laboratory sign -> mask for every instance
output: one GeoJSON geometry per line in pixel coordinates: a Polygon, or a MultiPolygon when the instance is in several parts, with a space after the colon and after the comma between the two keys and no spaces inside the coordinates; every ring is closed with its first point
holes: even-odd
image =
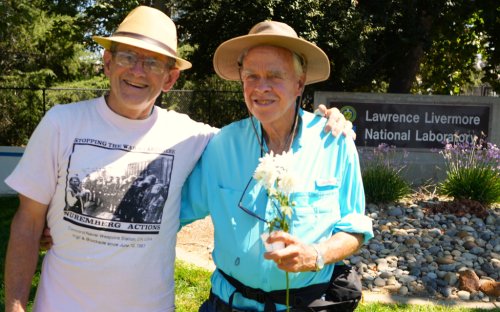
{"type": "Polygon", "coordinates": [[[378,146],[381,142],[404,148],[443,148],[443,142],[469,142],[476,136],[488,133],[489,106],[437,105],[403,104],[369,103],[346,103],[333,100],[329,100],[329,105],[337,107],[352,123],[357,135],[356,144],[360,146],[378,146]]]}

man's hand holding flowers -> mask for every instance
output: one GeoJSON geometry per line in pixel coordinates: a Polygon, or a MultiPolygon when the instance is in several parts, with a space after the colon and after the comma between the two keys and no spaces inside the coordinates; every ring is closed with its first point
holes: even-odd
{"type": "Polygon", "coordinates": [[[266,242],[270,244],[278,242],[284,243],[285,248],[277,250],[269,251],[264,254],[265,259],[272,260],[276,263],[279,269],[289,272],[298,272],[311,271],[315,270],[317,254],[315,249],[311,245],[305,244],[292,235],[283,231],[275,231],[271,233],[266,242]]]}

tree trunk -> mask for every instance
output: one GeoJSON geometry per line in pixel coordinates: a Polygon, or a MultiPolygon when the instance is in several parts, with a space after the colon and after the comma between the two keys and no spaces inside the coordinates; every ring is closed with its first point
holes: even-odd
{"type": "Polygon", "coordinates": [[[416,44],[409,47],[405,54],[401,63],[394,69],[390,79],[388,90],[389,93],[409,93],[417,75],[424,53],[425,41],[427,41],[433,24],[432,16],[424,11],[423,10],[420,19],[421,37],[417,39],[416,44]]]}
{"type": "Polygon", "coordinates": [[[411,48],[406,54],[403,60],[398,67],[394,69],[393,73],[390,79],[390,83],[388,89],[388,93],[409,93],[411,89],[412,85],[415,80],[424,52],[423,43],[419,43],[419,44],[411,48]]]}

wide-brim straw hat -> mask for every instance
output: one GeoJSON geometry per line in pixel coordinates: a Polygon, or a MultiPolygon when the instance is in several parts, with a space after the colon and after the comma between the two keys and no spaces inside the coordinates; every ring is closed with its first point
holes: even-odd
{"type": "Polygon", "coordinates": [[[226,41],[219,45],[214,55],[213,62],[216,73],[222,78],[228,80],[240,80],[238,61],[244,51],[253,47],[265,45],[275,46],[285,48],[296,53],[304,58],[307,64],[306,71],[306,79],[305,84],[310,84],[326,80],[329,76],[330,72],[330,63],[328,58],[324,51],[312,43],[303,39],[298,37],[297,33],[288,25],[280,22],[272,21],[265,21],[257,24],[251,29],[248,35],[240,36],[226,41]]]}
{"type": "Polygon", "coordinates": [[[172,20],[165,14],[157,9],[145,6],[139,6],[130,12],[117,29],[110,37],[93,36],[94,40],[108,50],[110,50],[112,42],[122,43],[154,52],[176,59],[176,67],[181,70],[191,68],[191,63],[177,56],[177,34],[176,27],[172,20]]]}

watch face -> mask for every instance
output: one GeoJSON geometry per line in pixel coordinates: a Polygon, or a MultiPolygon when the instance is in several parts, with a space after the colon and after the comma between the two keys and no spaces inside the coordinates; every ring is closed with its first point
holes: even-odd
{"type": "Polygon", "coordinates": [[[319,270],[323,269],[324,265],[324,262],[321,256],[319,254],[316,265],[318,269],[319,270]]]}
{"type": "Polygon", "coordinates": [[[324,266],[324,262],[323,258],[319,249],[316,245],[313,245],[313,247],[316,251],[317,255],[316,260],[316,271],[322,270],[324,266]]]}

